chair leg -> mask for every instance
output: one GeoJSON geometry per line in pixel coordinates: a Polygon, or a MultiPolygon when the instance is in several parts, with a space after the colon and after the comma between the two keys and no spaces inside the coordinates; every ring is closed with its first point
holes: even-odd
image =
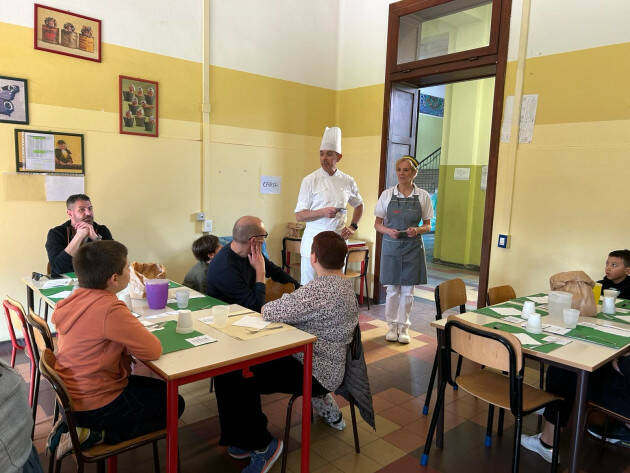
{"type": "Polygon", "coordinates": [[[545,375],[544,367],[544,363],[541,359],[540,362],[540,367],[539,384],[539,388],[542,390],[544,390],[544,373],[545,375]]]}
{"type": "MultiPolygon", "coordinates": [[[[282,456],[281,473],[286,473],[286,469],[288,453],[288,447],[290,431],[293,402],[297,399],[298,395],[293,395],[290,399],[288,403],[285,423],[284,442],[284,446],[282,456]]],[[[306,413],[302,413],[303,417],[306,413]]]]}
{"type": "Polygon", "coordinates": [[[446,385],[446,381],[443,381],[440,386],[438,391],[438,395],[437,399],[426,440],[424,450],[420,462],[421,466],[426,466],[428,462],[428,457],[433,439],[439,416],[440,416],[441,408],[444,400],[444,396],[446,385]]]}
{"type": "Polygon", "coordinates": [[[105,462],[105,460],[101,460],[97,462],[97,473],[106,473],[105,462]]]}
{"type": "Polygon", "coordinates": [[[34,435],[34,431],[36,423],[36,418],[38,402],[39,393],[40,387],[41,373],[36,365],[36,374],[34,392],[34,400],[32,408],[33,427],[32,428],[31,439],[34,435]]]}
{"type": "MultiPolygon", "coordinates": [[[[59,459],[55,461],[54,473],[61,473],[61,467],[62,459],[59,459]]],[[[52,452],[51,454],[50,452],[51,458],[51,463],[52,465],[52,461],[56,459],[55,458],[56,452],[52,452]]]]}
{"type": "Polygon", "coordinates": [[[365,287],[367,303],[368,310],[370,310],[370,299],[369,295],[368,286],[367,276],[365,276],[364,279],[365,283],[365,287]]]}
{"type": "Polygon", "coordinates": [[[212,377],[210,378],[209,389],[209,393],[215,392],[214,391],[214,377],[212,377]]]}
{"type": "Polygon", "coordinates": [[[117,456],[115,455],[108,458],[107,459],[107,473],[117,473],[117,456]]]}
{"type": "Polygon", "coordinates": [[[437,358],[438,354],[436,350],[436,353],[431,373],[428,387],[427,392],[425,398],[425,403],[423,407],[423,412],[422,410],[423,415],[428,415],[431,396],[434,383],[437,371],[437,358]]]}
{"type": "Polygon", "coordinates": [[[493,425],[494,405],[489,403],[488,414],[487,427],[486,431],[485,444],[486,447],[491,447],[492,441],[492,429],[493,425]]]}
{"type": "Polygon", "coordinates": [[[522,429],[522,418],[519,414],[519,416],[515,416],[515,422],[514,445],[512,473],[518,473],[519,469],[520,455],[521,433],[522,429]]]}
{"type": "MultiPolygon", "coordinates": [[[[158,448],[157,441],[152,442],[153,457],[154,463],[154,467],[155,473],[160,473],[160,466],[158,448]]],[[[179,454],[178,457],[179,459],[179,454]]]]}
{"type": "Polygon", "coordinates": [[[497,429],[497,436],[499,437],[503,435],[504,420],[505,414],[505,410],[500,408],[499,413],[497,429]]]}
{"type": "Polygon", "coordinates": [[[350,402],[350,410],[352,423],[354,440],[355,448],[355,452],[360,455],[360,446],[359,442],[357,426],[355,408],[355,404],[353,399],[351,399],[350,402]]]}
{"type": "Polygon", "coordinates": [[[11,362],[11,367],[14,368],[15,366],[15,361],[16,357],[17,349],[14,345],[12,345],[11,362]]]}
{"type": "Polygon", "coordinates": [[[554,430],[553,448],[552,459],[551,473],[556,473],[558,468],[559,446],[560,419],[560,410],[556,408],[556,416],[554,430]]]}
{"type": "Polygon", "coordinates": [[[29,397],[29,406],[33,407],[34,403],[33,404],[34,399],[35,385],[36,380],[37,368],[35,360],[31,359],[30,362],[30,374],[29,397]]]}
{"type": "MultiPolygon", "coordinates": [[[[463,358],[461,355],[459,355],[456,370],[456,378],[460,375],[463,358]]],[[[459,387],[455,384],[453,387],[454,390],[457,390],[458,388],[459,387]]]]}
{"type": "Polygon", "coordinates": [[[44,306],[44,320],[47,321],[48,319],[48,315],[49,307],[47,303],[45,303],[44,306]]]}

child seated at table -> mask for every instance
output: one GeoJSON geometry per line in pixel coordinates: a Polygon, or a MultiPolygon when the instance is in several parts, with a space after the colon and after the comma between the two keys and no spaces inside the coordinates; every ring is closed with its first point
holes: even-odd
{"type": "Polygon", "coordinates": [[[183,285],[193,289],[204,294],[207,292],[207,281],[208,265],[215,255],[221,248],[218,238],[213,235],[204,235],[193,242],[192,247],[192,251],[195,257],[198,261],[188,272],[184,278],[183,285]]]}
{"type": "Polygon", "coordinates": [[[605,273],[605,277],[598,282],[602,284],[602,290],[611,289],[617,289],[620,293],[618,298],[626,299],[630,299],[630,250],[626,249],[622,250],[617,250],[610,252],[606,260],[605,273]]]}
{"type": "MultiPolygon", "coordinates": [[[[161,342],[138,321],[123,302],[115,294],[128,286],[130,275],[127,260],[127,248],[119,242],[102,240],[83,244],[72,259],[80,286],[67,298],[57,304],[52,319],[58,331],[57,361],[54,367],[71,395],[79,439],[85,447],[98,443],[114,444],[166,427],[166,384],[162,380],[131,374],[132,355],[141,360],[156,360],[162,352],[161,342]]],[[[49,436],[49,447],[53,452],[57,446],[57,458],[73,447],[64,422],[58,422],[49,436]]],[[[184,411],[184,399],[179,396],[179,416],[184,411]]]]}

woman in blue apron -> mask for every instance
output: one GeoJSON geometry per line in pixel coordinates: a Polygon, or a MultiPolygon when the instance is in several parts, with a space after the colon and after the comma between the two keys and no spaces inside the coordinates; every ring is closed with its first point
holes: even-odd
{"type": "Polygon", "coordinates": [[[433,216],[433,209],[429,193],[417,187],[412,181],[416,177],[418,163],[413,157],[405,156],[396,162],[397,185],[382,192],[375,209],[375,229],[383,235],[382,242],[380,274],[380,282],[387,288],[386,305],[386,318],[390,328],[385,337],[387,341],[397,341],[401,343],[409,343],[410,339],[408,334],[409,318],[413,302],[413,289],[415,285],[427,283],[426,265],[422,234],[429,232],[431,228],[430,221],[433,216]]]}

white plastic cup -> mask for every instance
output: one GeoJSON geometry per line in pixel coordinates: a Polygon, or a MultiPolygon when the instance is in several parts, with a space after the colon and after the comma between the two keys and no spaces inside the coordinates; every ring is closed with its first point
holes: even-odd
{"type": "Polygon", "coordinates": [[[602,299],[602,309],[603,313],[611,315],[614,315],[616,311],[616,298],[612,296],[605,295],[602,299]]]}
{"type": "Polygon", "coordinates": [[[179,310],[178,313],[178,319],[177,323],[176,332],[182,334],[187,334],[192,332],[193,330],[192,314],[190,310],[179,310]]]}
{"type": "Polygon", "coordinates": [[[528,320],[531,314],[536,312],[535,309],[535,305],[533,301],[525,301],[523,305],[522,316],[523,319],[528,320]]]}
{"type": "Polygon", "coordinates": [[[222,328],[226,326],[228,322],[229,306],[227,305],[217,305],[212,307],[212,313],[214,320],[214,325],[218,328],[222,328]]]}
{"type": "Polygon", "coordinates": [[[527,323],[526,330],[529,332],[539,334],[537,333],[542,333],[542,329],[541,316],[539,313],[535,312],[530,314],[527,323]]]}
{"type": "Polygon", "coordinates": [[[580,315],[580,311],[578,309],[566,308],[563,311],[563,321],[567,328],[576,328],[577,323],[580,315]]]}
{"type": "Polygon", "coordinates": [[[177,307],[180,309],[184,309],[189,306],[188,305],[190,293],[189,289],[181,288],[175,291],[175,294],[177,303],[177,307]]]}
{"type": "Polygon", "coordinates": [[[614,289],[607,289],[603,291],[604,296],[608,296],[616,298],[618,297],[620,293],[618,290],[614,289]]]}

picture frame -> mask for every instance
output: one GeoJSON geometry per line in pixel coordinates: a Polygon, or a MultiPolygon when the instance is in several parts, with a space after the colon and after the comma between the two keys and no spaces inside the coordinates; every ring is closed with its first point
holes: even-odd
{"type": "Polygon", "coordinates": [[[35,3],[34,8],[34,49],[46,51],[101,63],[101,20],[35,3]]]}
{"type": "Polygon", "coordinates": [[[84,135],[80,134],[50,131],[45,131],[26,129],[14,129],[15,139],[16,172],[58,174],[85,175],[84,135]]]}
{"type": "Polygon", "coordinates": [[[5,76],[0,76],[0,123],[12,123],[25,125],[29,124],[28,101],[28,90],[27,79],[16,78],[5,76]]]}
{"type": "Polygon", "coordinates": [[[159,95],[158,82],[129,76],[119,75],[119,130],[120,134],[128,134],[154,137],[158,137],[159,114],[158,116],[159,95]]]}

